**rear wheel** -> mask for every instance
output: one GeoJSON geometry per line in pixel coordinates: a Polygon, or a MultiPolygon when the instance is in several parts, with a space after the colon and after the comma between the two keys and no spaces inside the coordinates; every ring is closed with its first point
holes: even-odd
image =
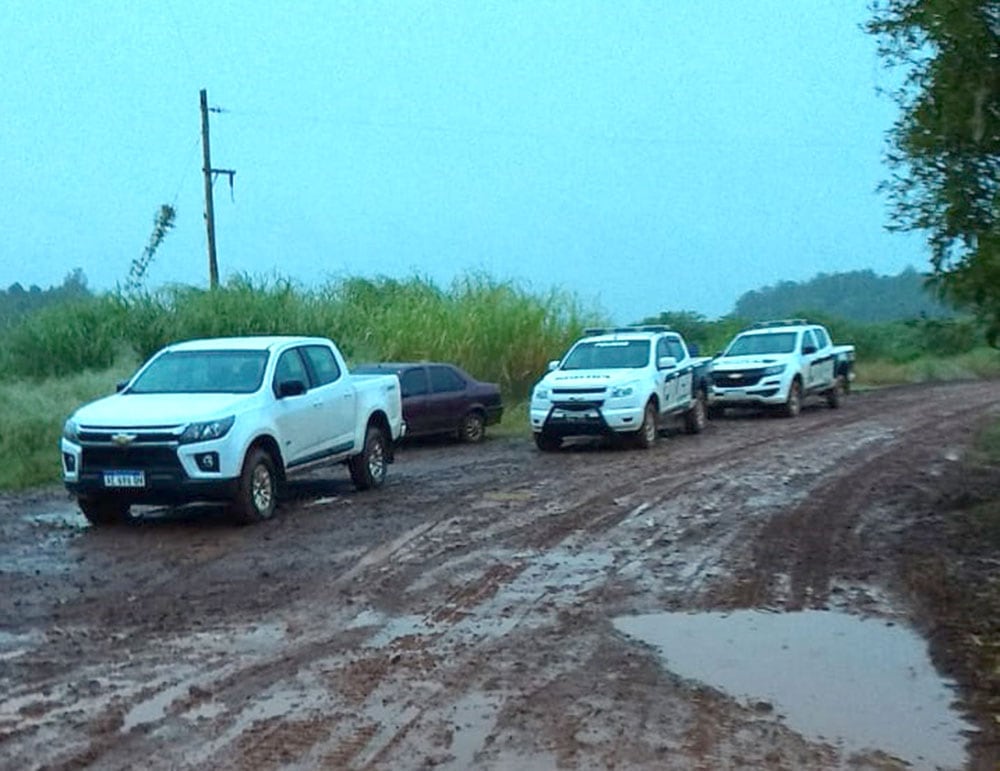
{"type": "Polygon", "coordinates": [[[635,446],[641,449],[648,449],[654,444],[658,435],[656,407],[654,403],[651,401],[646,404],[643,416],[643,421],[638,432],[635,434],[635,446]]]}
{"type": "Polygon", "coordinates": [[[78,501],[78,506],[88,521],[94,526],[105,526],[121,524],[129,520],[130,506],[126,503],[104,497],[93,497],[79,496],[78,501]]]}
{"type": "Polygon", "coordinates": [[[545,452],[550,452],[559,450],[561,446],[562,440],[558,437],[542,431],[534,434],[535,443],[539,450],[545,452]]]}
{"type": "Polygon", "coordinates": [[[843,378],[837,375],[833,387],[826,394],[828,404],[830,408],[835,409],[839,408],[842,404],[845,391],[844,386],[843,378]]]}
{"type": "Polygon", "coordinates": [[[790,387],[788,395],[785,403],[782,407],[782,414],[786,417],[794,417],[798,416],[801,410],[801,402],[802,398],[800,380],[794,379],[790,387]]]}
{"type": "Polygon", "coordinates": [[[278,478],[274,462],[270,454],[258,446],[249,452],[244,462],[239,481],[236,497],[230,507],[230,512],[235,520],[241,524],[252,524],[273,518],[277,504],[278,478]]]}
{"type": "Polygon", "coordinates": [[[698,390],[695,395],[693,402],[691,406],[685,415],[685,431],[690,434],[698,434],[705,428],[707,421],[707,417],[706,396],[704,391],[698,390]]]}
{"type": "Polygon", "coordinates": [[[485,434],[485,419],[481,412],[469,412],[463,418],[458,433],[459,439],[464,442],[469,443],[477,443],[483,441],[485,434]]]}
{"type": "Polygon", "coordinates": [[[367,430],[362,452],[352,457],[348,462],[351,478],[357,490],[366,490],[381,487],[385,482],[388,460],[388,444],[383,430],[375,425],[370,425],[367,430]]]}

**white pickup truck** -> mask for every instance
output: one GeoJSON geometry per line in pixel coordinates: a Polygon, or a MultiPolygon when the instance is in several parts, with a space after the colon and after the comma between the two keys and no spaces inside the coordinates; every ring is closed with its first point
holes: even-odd
{"type": "Polygon", "coordinates": [[[395,375],[351,376],[339,349],[326,338],[277,336],[201,339],[170,345],[152,356],[117,393],[80,407],[65,423],[61,445],[63,479],[85,516],[98,526],[127,520],[131,504],[181,504],[196,501],[225,501],[238,522],[249,523],[270,518],[275,510],[279,485],[287,476],[320,463],[345,462],[358,490],[381,486],[395,445],[404,433],[399,380],[395,375]]]}
{"type": "Polygon", "coordinates": [[[588,329],[563,358],[549,363],[549,371],[533,389],[530,406],[530,421],[537,447],[543,451],[558,450],[564,438],[575,436],[624,436],[641,448],[649,448],[669,422],[682,420],[688,433],[700,433],[706,421],[707,375],[710,358],[693,356],[682,336],[663,325],[588,329]]]}
{"type": "Polygon", "coordinates": [[[853,366],[855,350],[853,345],[833,345],[825,327],[799,319],[758,323],[736,335],[723,352],[713,359],[710,376],[709,417],[720,417],[727,407],[774,407],[790,418],[799,415],[804,397],[811,395],[824,396],[831,408],[838,408],[854,377],[853,366]]]}

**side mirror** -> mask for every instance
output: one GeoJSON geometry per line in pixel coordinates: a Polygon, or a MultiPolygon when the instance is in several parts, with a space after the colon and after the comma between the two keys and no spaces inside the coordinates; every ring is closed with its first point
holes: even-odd
{"type": "Polygon", "coordinates": [[[677,367],[677,362],[675,358],[671,356],[663,356],[658,359],[657,365],[659,369],[672,369],[677,367]]]}
{"type": "Polygon", "coordinates": [[[714,354],[713,358],[719,358],[723,356],[724,352],[722,351],[718,351],[714,354]]]}
{"type": "Polygon", "coordinates": [[[688,344],[688,351],[691,357],[695,357],[699,355],[700,349],[698,345],[694,343],[690,343],[692,344],[688,344]]]}
{"type": "Polygon", "coordinates": [[[815,345],[808,344],[803,346],[802,353],[805,355],[816,353],[817,349],[815,345]]]}
{"type": "Polygon", "coordinates": [[[278,386],[278,399],[301,395],[307,392],[306,386],[304,382],[299,380],[288,380],[286,381],[281,381],[278,386]]]}
{"type": "Polygon", "coordinates": [[[129,383],[128,379],[124,380],[116,382],[115,389],[116,393],[120,393],[125,390],[129,383]]]}
{"type": "Polygon", "coordinates": [[[547,370],[551,372],[559,368],[560,360],[553,360],[548,363],[547,370]]]}

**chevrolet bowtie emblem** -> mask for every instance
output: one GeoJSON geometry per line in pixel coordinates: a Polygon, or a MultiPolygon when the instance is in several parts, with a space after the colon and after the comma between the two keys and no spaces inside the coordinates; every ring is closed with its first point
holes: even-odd
{"type": "Polygon", "coordinates": [[[137,438],[137,434],[118,433],[111,436],[112,442],[120,446],[124,446],[129,444],[137,438]]]}

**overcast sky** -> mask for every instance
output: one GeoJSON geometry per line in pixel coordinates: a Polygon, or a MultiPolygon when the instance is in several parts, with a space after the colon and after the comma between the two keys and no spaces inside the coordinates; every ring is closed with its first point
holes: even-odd
{"type": "Polygon", "coordinates": [[[885,232],[887,204],[874,188],[885,175],[881,152],[896,109],[876,88],[892,83],[860,25],[866,20],[866,0],[709,0],[518,2],[270,2],[5,0],[0,18],[0,284],[57,285],[72,268],[82,267],[93,289],[110,288],[127,277],[130,262],[142,252],[160,204],[175,204],[178,223],[159,251],[147,282],[208,285],[198,92],[205,87],[211,106],[212,166],[236,171],[234,190],[221,177],[215,187],[218,260],[223,279],[235,272],[284,276],[308,285],[347,275],[427,276],[443,286],[462,273],[482,271],[541,292],[555,286],[569,290],[625,323],[666,309],[725,315],[743,292],[783,280],[805,280],[818,273],[870,268],[881,275],[927,264],[922,240],[885,232]]]}

